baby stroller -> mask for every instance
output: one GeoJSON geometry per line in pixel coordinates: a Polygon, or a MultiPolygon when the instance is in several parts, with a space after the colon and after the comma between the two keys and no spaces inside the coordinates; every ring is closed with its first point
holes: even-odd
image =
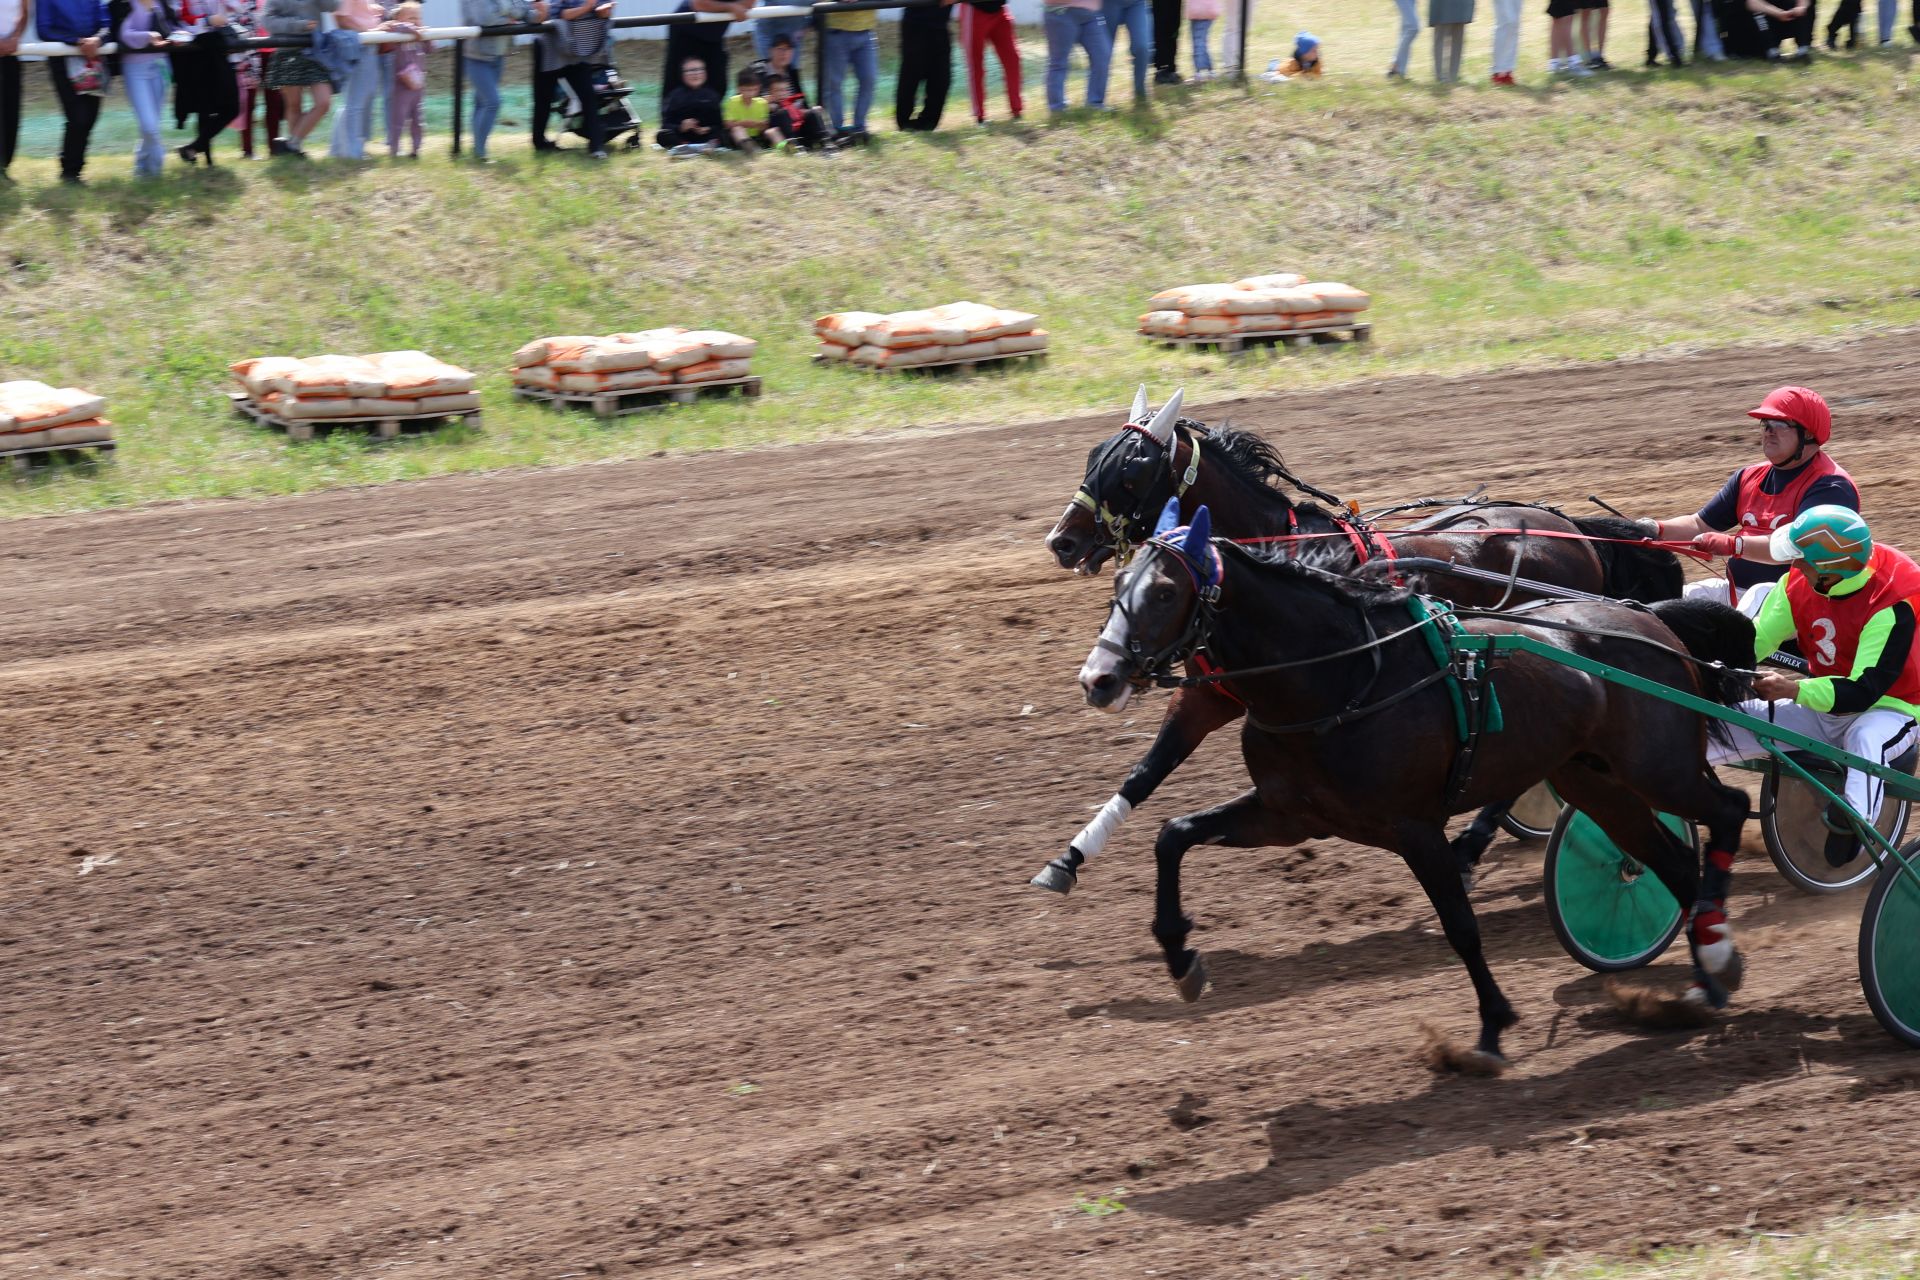
{"type": "MultiPolygon", "coordinates": [[[[641,145],[640,119],[626,102],[633,91],[614,67],[608,66],[596,69],[593,76],[594,91],[606,148],[610,149],[624,136],[624,148],[637,150],[641,145]]],[[[563,79],[558,84],[556,91],[556,109],[562,118],[566,132],[583,138],[587,137],[586,123],[581,104],[570,83],[563,79]]]]}

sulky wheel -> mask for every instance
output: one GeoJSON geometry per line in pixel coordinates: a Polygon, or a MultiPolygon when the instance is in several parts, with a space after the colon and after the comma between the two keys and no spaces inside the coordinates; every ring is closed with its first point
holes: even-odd
{"type": "Polygon", "coordinates": [[[1543,782],[1523,794],[1500,820],[1500,827],[1518,840],[1545,840],[1553,830],[1561,809],[1561,801],[1548,784],[1543,782]]]}
{"type": "MultiPolygon", "coordinates": [[[[1761,800],[1762,834],[1771,859],[1784,877],[1797,886],[1811,893],[1835,893],[1858,886],[1874,876],[1878,865],[1874,850],[1865,846],[1853,860],[1837,868],[1828,864],[1823,847],[1831,829],[1826,816],[1828,800],[1789,769],[1769,770],[1764,780],[1761,800]]],[[[1904,836],[1909,804],[1887,793],[1874,826],[1896,847],[1904,836]]],[[[1835,765],[1807,754],[1794,753],[1793,758],[1838,793],[1844,776],[1835,765]]],[[[1910,758],[1894,764],[1911,771],[1910,758]]]]}
{"type": "Polygon", "coordinates": [[[1920,861],[1920,841],[1910,842],[1899,850],[1913,870],[1890,860],[1868,896],[1860,927],[1858,957],[1861,983],[1874,1014],[1888,1032],[1909,1045],[1920,1047],[1920,861]]]}
{"type": "MultiPolygon", "coordinates": [[[[1643,966],[1663,953],[1681,930],[1686,912],[1658,877],[1624,852],[1587,816],[1568,805],[1563,809],[1548,838],[1544,869],[1547,906],[1551,923],[1565,950],[1585,967],[1600,972],[1614,972],[1643,966]]],[[[1663,814],[1660,820],[1699,851],[1697,831],[1691,824],[1663,814]]]]}

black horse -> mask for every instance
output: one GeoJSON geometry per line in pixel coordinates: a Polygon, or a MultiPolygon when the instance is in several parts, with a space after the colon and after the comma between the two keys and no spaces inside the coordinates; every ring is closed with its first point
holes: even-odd
{"type": "MultiPolygon", "coordinates": [[[[1431,557],[1592,594],[1648,603],[1680,597],[1685,579],[1673,553],[1644,543],[1644,530],[1616,517],[1573,518],[1539,504],[1463,503],[1445,507],[1409,529],[1383,532],[1341,510],[1339,500],[1299,481],[1270,443],[1248,431],[1214,430],[1179,415],[1184,395],[1177,391],[1157,413],[1148,410],[1144,386],[1136,395],[1129,424],[1090,452],[1081,488],[1046,540],[1060,565],[1087,574],[1149,537],[1164,503],[1176,498],[1184,519],[1205,504],[1219,536],[1237,540],[1292,537],[1322,565],[1337,572],[1392,557],[1431,557]],[[1321,497],[1328,506],[1290,498],[1286,486],[1321,497]]],[[[1099,813],[1031,882],[1062,894],[1072,891],[1085,860],[1098,853],[1121,823],[1216,730],[1244,715],[1244,705],[1216,684],[1176,690],[1154,742],[1099,813]]],[[[1454,842],[1460,865],[1469,874],[1494,837],[1506,807],[1489,807],[1454,842]]],[[[1503,587],[1462,578],[1434,578],[1431,587],[1449,600],[1466,605],[1491,605],[1504,596],[1503,587]]]]}
{"type": "MultiPolygon", "coordinates": [[[[1190,527],[1157,536],[1132,566],[1116,574],[1111,617],[1079,676],[1089,704],[1109,709],[1129,692],[1203,649],[1247,708],[1241,748],[1254,788],[1223,805],[1166,822],[1156,839],[1157,895],[1153,930],[1181,996],[1197,1000],[1207,980],[1198,953],[1185,947],[1192,921],[1182,912],[1179,876],[1183,855],[1197,843],[1256,848],[1331,836],[1400,853],[1425,890],[1479,995],[1481,1063],[1499,1065],[1501,1032],[1517,1019],[1483,959],[1476,920],[1443,829],[1454,813],[1510,801],[1544,779],[1657,875],[1680,903],[1695,903],[1700,876],[1693,852],[1658,821],[1657,811],[1699,820],[1709,832],[1709,850],[1736,850],[1748,808],[1745,794],[1716,780],[1705,762],[1708,723],[1698,714],[1531,655],[1506,656],[1480,678],[1504,712],[1504,728],[1476,736],[1464,777],[1455,764],[1468,747],[1459,734],[1452,696],[1425,631],[1445,622],[1418,623],[1411,592],[1327,572],[1314,553],[1287,559],[1207,538],[1208,511],[1202,507],[1190,527]]],[[[1707,601],[1674,601],[1650,610],[1617,603],[1546,603],[1514,614],[1470,613],[1457,621],[1470,632],[1518,632],[1729,706],[1747,686],[1734,672],[1752,659],[1752,625],[1730,608],[1707,601]],[[1662,619],[1670,616],[1690,642],[1691,657],[1662,619]]],[[[1698,908],[1690,934],[1700,998],[1719,1006],[1740,970],[1725,930],[1696,927],[1725,918],[1698,908]]]]}

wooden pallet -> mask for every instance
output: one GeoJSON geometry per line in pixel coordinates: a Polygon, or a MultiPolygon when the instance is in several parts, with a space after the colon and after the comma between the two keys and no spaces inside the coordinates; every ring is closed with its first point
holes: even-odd
{"type": "Polygon", "coordinates": [[[117,447],[116,441],[104,441],[57,445],[45,445],[19,449],[6,449],[0,446],[0,456],[8,459],[12,477],[16,480],[27,479],[36,468],[44,469],[57,462],[75,464],[99,461],[102,457],[110,459],[117,447]]]}
{"type": "Polygon", "coordinates": [[[758,398],[762,393],[762,379],[758,376],[750,375],[742,378],[683,384],[665,384],[652,387],[589,393],[550,391],[534,387],[514,386],[515,397],[553,405],[589,405],[596,416],[610,418],[661,408],[678,403],[690,403],[705,396],[730,394],[737,387],[746,398],[758,398]]]}
{"type": "Polygon", "coordinates": [[[256,404],[244,393],[230,391],[229,396],[240,415],[259,425],[284,431],[290,441],[303,442],[313,440],[317,428],[352,427],[362,429],[372,428],[379,439],[395,439],[406,429],[422,431],[436,429],[443,423],[455,420],[466,420],[477,426],[481,425],[481,410],[477,408],[469,410],[383,417],[330,417],[306,419],[291,419],[272,414],[256,404]]]}
{"type": "Polygon", "coordinates": [[[937,371],[952,371],[965,374],[981,369],[994,369],[1005,371],[1015,362],[1026,362],[1028,368],[1039,368],[1046,363],[1049,351],[1043,350],[1013,353],[988,357],[935,361],[922,364],[877,366],[843,359],[832,359],[817,354],[811,358],[815,364],[842,365],[873,374],[900,373],[933,373],[937,371]]]}
{"type": "Polygon", "coordinates": [[[1370,342],[1371,322],[1356,323],[1319,325],[1308,329],[1293,329],[1273,332],[1213,335],[1195,335],[1182,337],[1142,334],[1148,342],[1167,348],[1213,348],[1235,359],[1256,349],[1274,351],[1284,346],[1302,347],[1341,342],[1343,333],[1354,343],[1370,342]]]}

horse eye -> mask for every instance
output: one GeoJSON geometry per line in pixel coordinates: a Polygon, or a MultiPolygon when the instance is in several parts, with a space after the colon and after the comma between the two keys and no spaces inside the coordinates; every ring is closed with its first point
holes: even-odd
{"type": "Polygon", "coordinates": [[[1176,594],[1172,584],[1160,584],[1153,590],[1153,597],[1156,603],[1163,604],[1171,604],[1174,600],[1176,594]]]}

